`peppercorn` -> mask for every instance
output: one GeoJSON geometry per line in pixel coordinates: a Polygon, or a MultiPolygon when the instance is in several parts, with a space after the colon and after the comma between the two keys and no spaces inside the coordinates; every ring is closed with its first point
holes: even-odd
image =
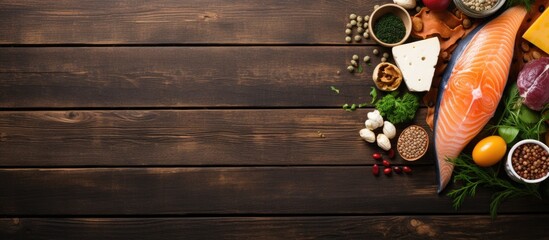
{"type": "Polygon", "coordinates": [[[355,14],[350,14],[349,19],[351,20],[355,20],[357,17],[357,15],[355,14]]]}
{"type": "Polygon", "coordinates": [[[364,32],[363,35],[364,38],[367,39],[369,38],[369,33],[368,32],[364,32]]]}
{"type": "Polygon", "coordinates": [[[357,21],[355,20],[351,20],[350,23],[352,26],[356,26],[357,25],[357,21]]]}
{"type": "Polygon", "coordinates": [[[364,33],[364,29],[362,27],[358,27],[357,30],[358,33],[364,33]]]}
{"type": "Polygon", "coordinates": [[[384,52],[382,56],[385,58],[389,58],[389,54],[386,52],[384,52]]]}
{"type": "Polygon", "coordinates": [[[354,39],[356,42],[360,42],[362,38],[360,35],[356,35],[354,38],[354,39]]]}
{"type": "Polygon", "coordinates": [[[515,170],[519,176],[525,179],[532,180],[538,179],[543,177],[549,174],[549,152],[542,148],[540,145],[532,143],[527,143],[517,147],[513,153],[511,160],[512,165],[515,170]]]}
{"type": "Polygon", "coordinates": [[[379,54],[379,50],[377,49],[373,49],[373,53],[374,55],[378,55],[379,54]]]}

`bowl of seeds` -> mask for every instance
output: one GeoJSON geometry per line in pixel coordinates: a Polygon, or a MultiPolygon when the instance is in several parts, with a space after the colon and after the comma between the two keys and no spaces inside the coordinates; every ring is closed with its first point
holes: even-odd
{"type": "Polygon", "coordinates": [[[424,156],[427,151],[429,143],[429,137],[425,129],[417,125],[411,125],[403,130],[399,136],[397,143],[397,150],[400,155],[404,160],[411,161],[415,161],[419,159],[424,156]]]}
{"type": "Polygon", "coordinates": [[[412,23],[411,18],[407,10],[396,4],[385,4],[375,9],[370,16],[369,27],[370,36],[379,44],[386,47],[391,47],[399,45],[405,42],[410,35],[412,27],[412,23]]]}
{"type": "Polygon", "coordinates": [[[505,165],[505,169],[510,178],[518,182],[525,183],[538,183],[544,181],[549,175],[549,147],[542,142],[532,139],[528,139],[517,142],[509,151],[507,160],[505,165]]]}
{"type": "Polygon", "coordinates": [[[453,1],[457,8],[461,11],[466,15],[470,17],[477,18],[481,18],[489,16],[493,14],[499,10],[505,4],[506,0],[453,0],[453,1]]]}

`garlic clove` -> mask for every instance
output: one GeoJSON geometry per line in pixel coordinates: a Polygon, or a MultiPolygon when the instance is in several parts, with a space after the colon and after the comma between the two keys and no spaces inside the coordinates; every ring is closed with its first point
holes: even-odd
{"type": "Polygon", "coordinates": [[[389,139],[393,139],[396,135],[396,130],[395,126],[391,123],[387,121],[385,121],[383,127],[383,134],[386,135],[389,139]]]}
{"type": "Polygon", "coordinates": [[[384,134],[378,134],[376,139],[377,141],[377,145],[384,150],[387,151],[391,149],[391,144],[389,138],[384,134]]]}
{"type": "Polygon", "coordinates": [[[374,132],[366,128],[362,129],[359,132],[360,137],[367,142],[372,143],[376,140],[374,132]]]}

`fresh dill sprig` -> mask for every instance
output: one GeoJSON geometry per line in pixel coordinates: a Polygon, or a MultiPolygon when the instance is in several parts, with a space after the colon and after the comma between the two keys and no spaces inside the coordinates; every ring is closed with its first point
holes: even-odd
{"type": "Polygon", "coordinates": [[[456,210],[461,207],[466,198],[470,197],[474,197],[479,186],[482,187],[491,189],[496,192],[492,194],[490,206],[490,214],[494,219],[497,215],[497,211],[503,201],[513,198],[527,196],[534,196],[541,199],[541,195],[538,190],[539,186],[538,184],[520,184],[498,177],[498,172],[492,168],[482,168],[475,164],[470,156],[465,154],[462,154],[454,159],[449,160],[454,164],[455,170],[454,182],[461,182],[463,185],[449,192],[448,196],[453,198],[453,206],[456,210]]]}

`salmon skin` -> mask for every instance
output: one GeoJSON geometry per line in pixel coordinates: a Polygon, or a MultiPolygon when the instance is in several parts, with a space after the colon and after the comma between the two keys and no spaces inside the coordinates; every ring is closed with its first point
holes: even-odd
{"type": "Polygon", "coordinates": [[[438,188],[436,192],[440,193],[450,181],[453,169],[453,164],[447,160],[457,157],[465,147],[482,129],[493,116],[501,98],[506,84],[512,59],[515,37],[527,11],[522,7],[512,7],[488,22],[479,26],[465,37],[456,48],[442,79],[434,118],[434,143],[437,168],[438,188]]]}

